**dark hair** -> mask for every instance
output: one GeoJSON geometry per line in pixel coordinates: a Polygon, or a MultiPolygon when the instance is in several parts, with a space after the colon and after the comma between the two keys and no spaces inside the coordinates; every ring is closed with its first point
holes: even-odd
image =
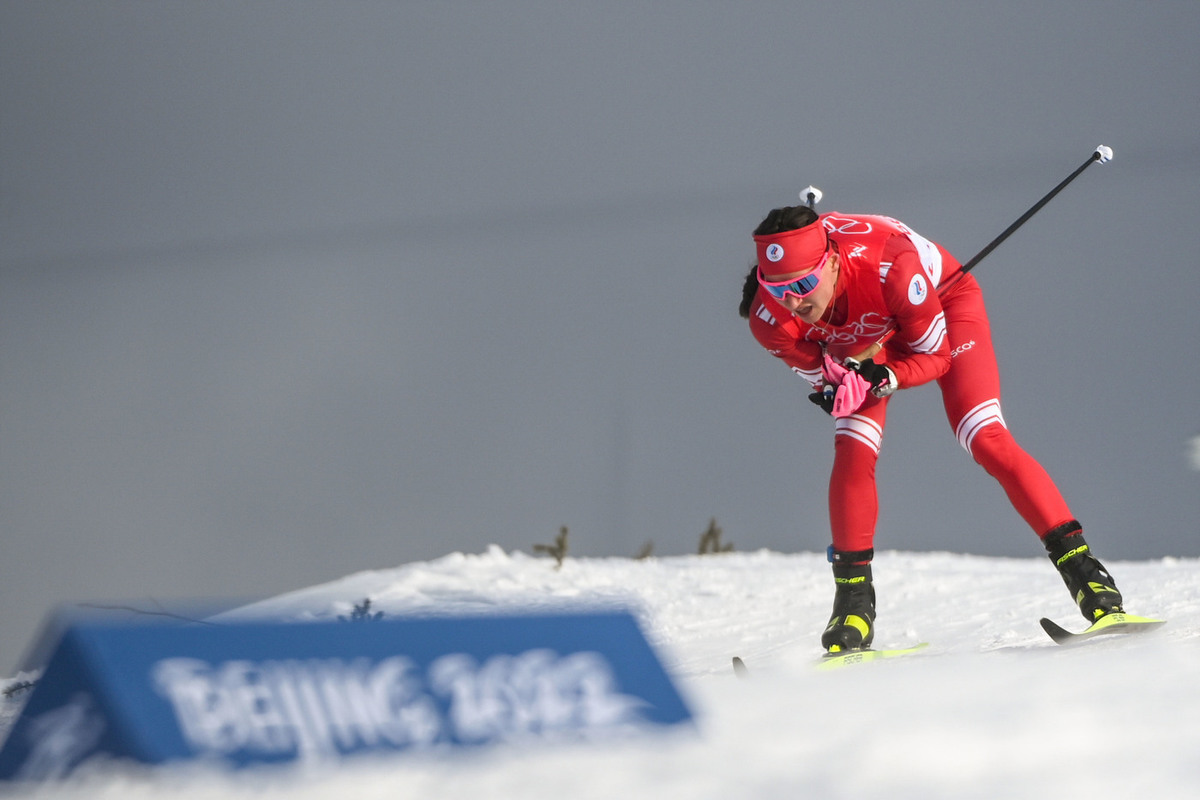
{"type": "Polygon", "coordinates": [[[775,234],[804,227],[816,221],[818,216],[814,209],[807,206],[793,206],[773,209],[754,231],[754,236],[775,234]]]}
{"type": "MultiPolygon", "coordinates": [[[[815,210],[807,206],[792,206],[773,209],[754,231],[754,236],[769,235],[802,228],[818,220],[818,215],[815,210]]],[[[743,318],[749,319],[752,304],[758,289],[757,271],[758,265],[754,263],[745,279],[742,292],[742,298],[739,308],[739,315],[743,318]]]]}
{"type": "Polygon", "coordinates": [[[749,273],[746,276],[743,288],[742,300],[739,306],[739,314],[742,318],[749,319],[751,307],[757,292],[759,284],[757,277],[757,262],[751,266],[749,273]]]}

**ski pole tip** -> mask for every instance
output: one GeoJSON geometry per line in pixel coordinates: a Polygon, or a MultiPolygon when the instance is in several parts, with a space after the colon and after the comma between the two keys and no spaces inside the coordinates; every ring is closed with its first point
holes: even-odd
{"type": "Polygon", "coordinates": [[[823,196],[823,192],[818,188],[812,185],[810,185],[800,192],[800,198],[805,201],[810,208],[814,208],[816,204],[820,202],[823,196]]]}
{"type": "Polygon", "coordinates": [[[1104,145],[1099,145],[1094,152],[1093,157],[1101,163],[1105,163],[1113,159],[1113,152],[1112,148],[1104,145]]]}

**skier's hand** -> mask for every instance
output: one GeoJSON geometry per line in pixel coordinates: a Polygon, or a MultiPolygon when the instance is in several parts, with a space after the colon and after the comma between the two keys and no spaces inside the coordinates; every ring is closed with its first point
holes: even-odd
{"type": "Polygon", "coordinates": [[[837,388],[831,414],[836,418],[848,417],[860,408],[867,396],[870,386],[866,379],[854,372],[848,371],[837,388]]]}
{"type": "Polygon", "coordinates": [[[821,392],[814,392],[808,395],[809,400],[835,418],[843,418],[851,415],[861,406],[866,397],[869,390],[869,385],[865,379],[855,373],[849,372],[841,384],[837,386],[826,384],[821,392]]]}
{"type": "Polygon", "coordinates": [[[823,355],[823,361],[822,374],[826,385],[839,386],[850,371],[847,367],[841,365],[826,352],[823,355]]]}
{"type": "Polygon", "coordinates": [[[876,397],[882,398],[891,394],[899,387],[894,374],[888,367],[875,363],[872,358],[860,362],[853,359],[846,359],[845,364],[867,382],[870,392],[876,397]]]}
{"type": "Polygon", "coordinates": [[[810,393],[807,398],[813,403],[818,406],[828,414],[832,416],[835,398],[835,387],[827,384],[822,391],[810,393]]]}
{"type": "MultiPolygon", "coordinates": [[[[835,418],[843,418],[851,415],[862,405],[871,387],[867,380],[849,368],[838,363],[826,352],[823,357],[823,375],[825,382],[823,393],[810,395],[810,400],[819,405],[835,418]]],[[[850,358],[846,364],[859,363],[850,358]]]]}

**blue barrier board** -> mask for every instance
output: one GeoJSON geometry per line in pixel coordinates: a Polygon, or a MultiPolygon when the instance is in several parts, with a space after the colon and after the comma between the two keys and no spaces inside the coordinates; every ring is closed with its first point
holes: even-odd
{"type": "Polygon", "coordinates": [[[150,765],[198,758],[231,766],[333,758],[365,751],[414,751],[509,741],[586,739],[690,721],[692,715],[630,613],[622,611],[557,614],[385,619],[367,622],[275,623],[266,622],[187,626],[76,624],[66,630],[0,752],[0,779],[40,780],[61,777],[93,757],[130,759],[150,765]]]}

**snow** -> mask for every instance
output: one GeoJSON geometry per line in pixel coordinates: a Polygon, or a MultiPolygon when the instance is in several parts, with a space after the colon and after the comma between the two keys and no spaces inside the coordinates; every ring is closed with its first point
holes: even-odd
{"type": "Polygon", "coordinates": [[[1053,645],[1036,620],[1046,615],[1077,631],[1084,624],[1046,558],[1003,559],[941,553],[880,553],[874,562],[879,608],[877,646],[898,647],[928,640],[932,646],[904,658],[828,671],[814,668],[833,591],[824,554],[739,553],[643,559],[546,559],[492,548],[479,555],[452,554],[434,561],[363,573],[229,612],[222,619],[282,618],[299,622],[346,616],[365,598],[386,615],[446,615],[619,606],[631,608],[697,717],[695,726],[604,744],[505,745],[449,756],[400,755],[349,760],[340,766],[255,769],[229,774],[193,767],[152,770],[113,767],[86,772],[55,786],[9,789],[10,797],[158,799],[245,798],[511,798],[555,800],[589,798],[776,798],[877,796],[891,798],[1194,797],[1200,781],[1200,696],[1194,684],[1200,647],[1200,559],[1108,563],[1133,613],[1165,617],[1170,623],[1149,636],[1100,639],[1073,649],[1053,645]],[[738,679],[730,666],[734,654],[746,660],[750,675],[738,679]]]}

